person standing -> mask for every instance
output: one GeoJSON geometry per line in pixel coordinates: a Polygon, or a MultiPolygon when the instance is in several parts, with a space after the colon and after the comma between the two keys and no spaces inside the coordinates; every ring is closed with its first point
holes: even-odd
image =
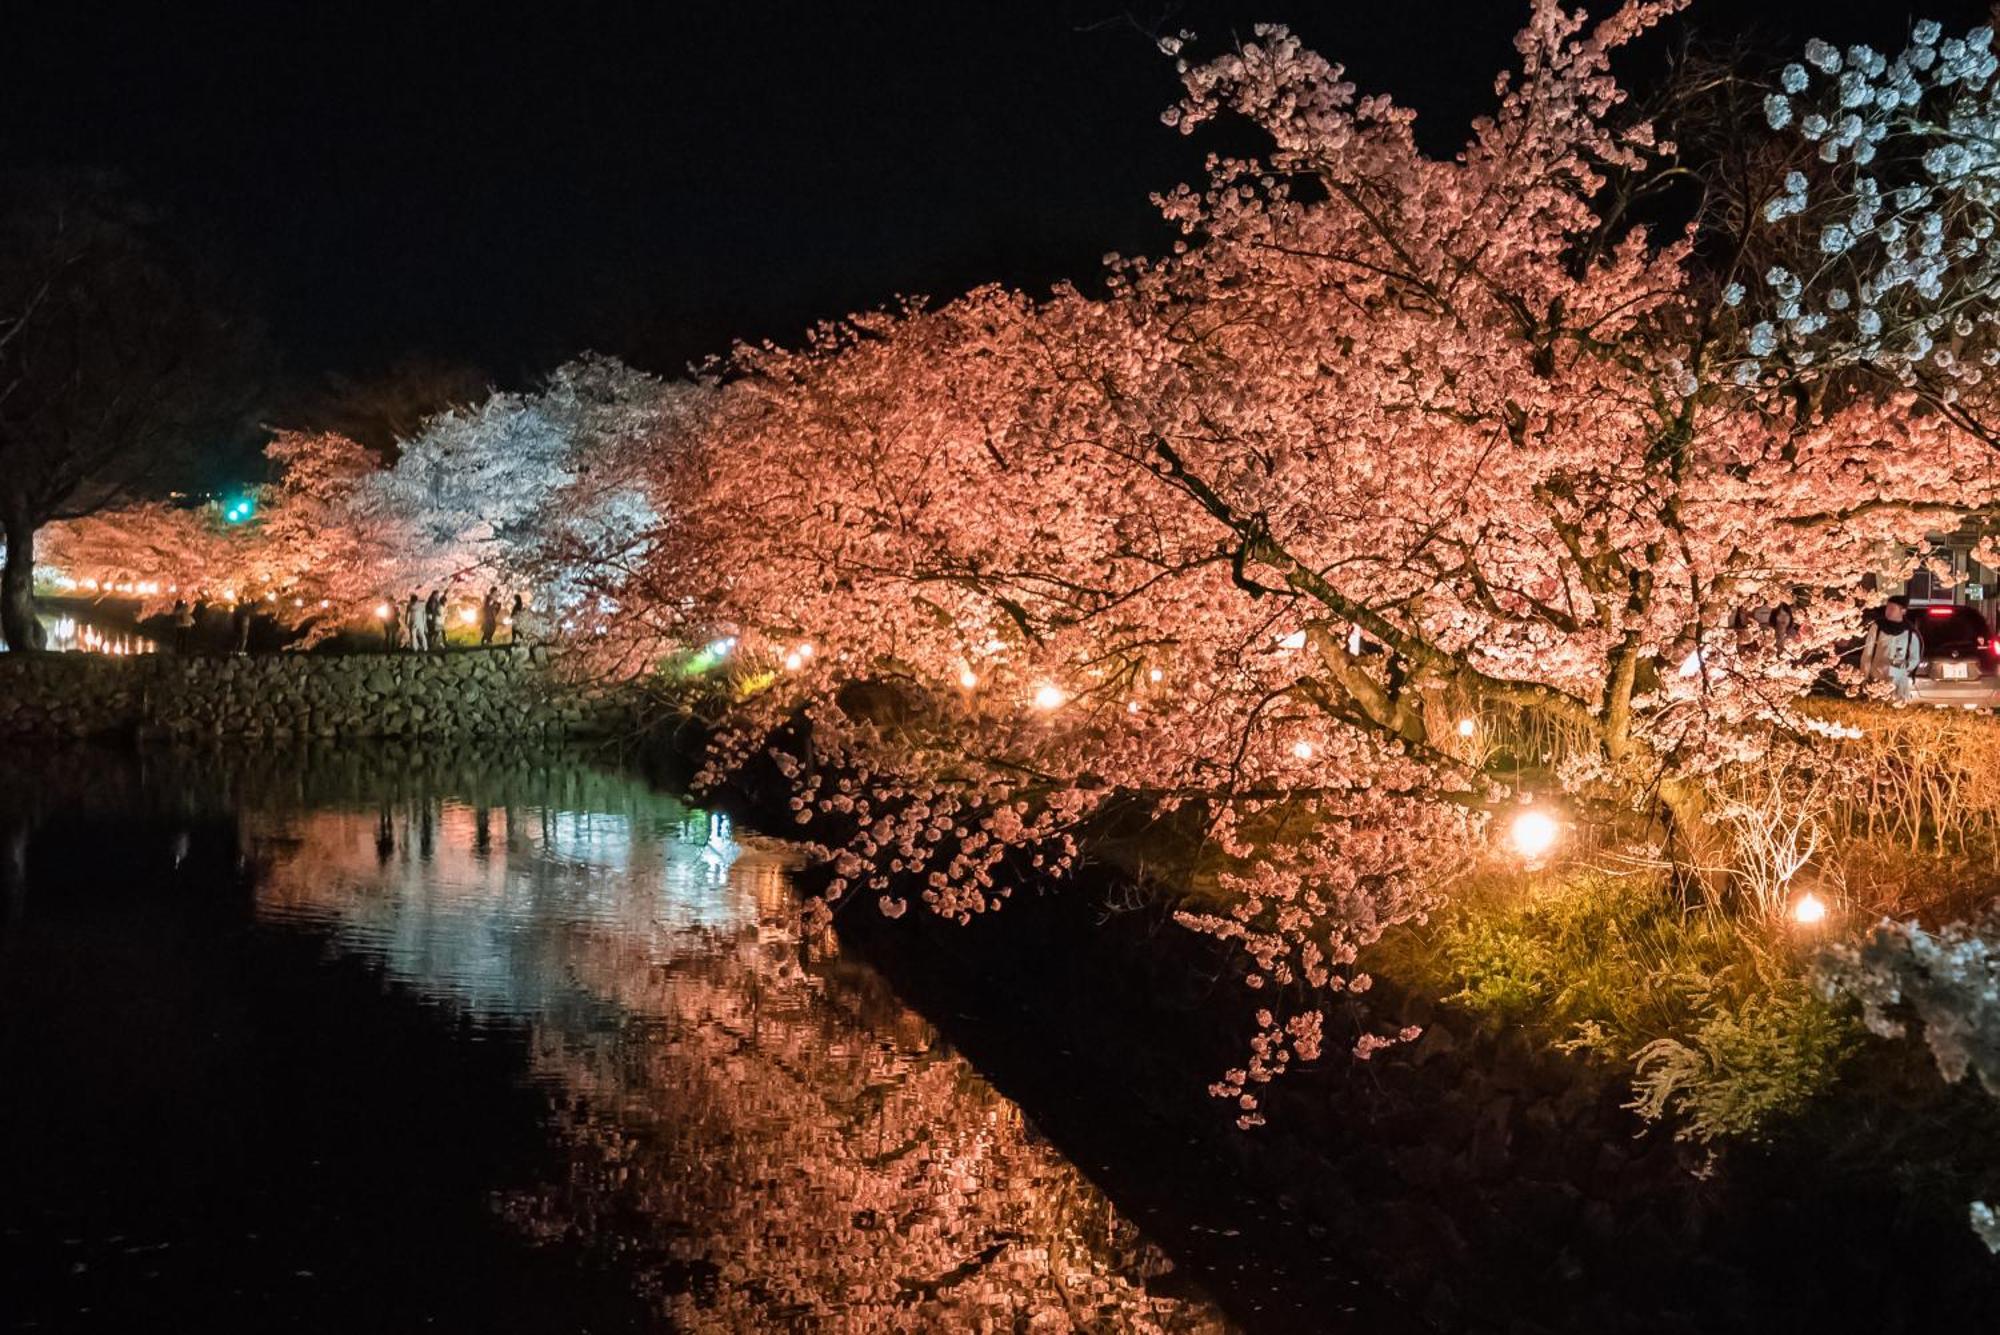
{"type": "Polygon", "coordinates": [[[445,617],[445,600],[442,588],[434,588],[425,601],[424,611],[428,642],[432,651],[442,651],[447,647],[445,617]]]}
{"type": "Polygon", "coordinates": [[[500,613],[500,604],[497,586],[489,586],[481,605],[480,618],[480,642],[482,646],[490,646],[497,631],[500,613]]]}
{"type": "Polygon", "coordinates": [[[521,644],[523,635],[522,620],[526,608],[524,596],[518,592],[513,598],[511,608],[506,619],[506,624],[510,633],[510,644],[521,644]]]}
{"type": "Polygon", "coordinates": [[[425,619],[423,609],[416,592],[412,590],[408,595],[404,607],[404,616],[409,628],[410,649],[417,652],[425,652],[428,647],[425,619]]]}
{"type": "Polygon", "coordinates": [[[189,603],[184,598],[176,600],[172,610],[172,623],[174,630],[175,651],[183,656],[188,653],[191,647],[194,624],[194,613],[189,603]]]}
{"type": "Polygon", "coordinates": [[[1908,597],[1895,594],[1871,618],[1864,634],[1859,665],[1868,681],[1889,681],[1898,703],[1913,699],[1915,673],[1922,660],[1922,643],[1913,625],[1908,619],[1908,597]]]}
{"type": "Polygon", "coordinates": [[[248,603],[239,602],[233,607],[231,615],[232,641],[233,652],[237,655],[247,655],[252,618],[252,610],[248,603]]]}
{"type": "Polygon", "coordinates": [[[392,651],[400,647],[402,631],[397,605],[391,600],[382,604],[381,610],[384,620],[384,650],[392,651]]]}

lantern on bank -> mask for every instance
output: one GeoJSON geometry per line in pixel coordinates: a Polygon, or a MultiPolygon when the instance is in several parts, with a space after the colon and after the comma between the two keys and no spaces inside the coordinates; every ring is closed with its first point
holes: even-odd
{"type": "Polygon", "coordinates": [[[1508,839],[1514,849],[1531,868],[1538,865],[1561,839],[1561,826],[1554,816],[1544,809],[1531,806],[1516,812],[1509,826],[1508,839]]]}

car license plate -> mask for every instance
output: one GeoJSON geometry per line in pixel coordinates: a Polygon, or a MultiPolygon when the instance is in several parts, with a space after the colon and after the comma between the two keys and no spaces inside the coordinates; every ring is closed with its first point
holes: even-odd
{"type": "Polygon", "coordinates": [[[1941,662],[1936,665],[1936,675],[1941,679],[1955,680],[1970,678],[1970,665],[1959,662],[1941,662]]]}

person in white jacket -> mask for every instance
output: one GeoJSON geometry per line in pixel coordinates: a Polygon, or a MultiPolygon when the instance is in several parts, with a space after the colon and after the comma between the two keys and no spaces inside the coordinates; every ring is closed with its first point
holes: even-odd
{"type": "Polygon", "coordinates": [[[1921,639],[1908,616],[1908,598],[1897,594],[1888,599],[1878,613],[1871,616],[1864,635],[1860,658],[1861,669],[1869,681],[1889,681],[1899,702],[1913,698],[1914,675],[1922,660],[1923,650],[1921,639]]]}
{"type": "Polygon", "coordinates": [[[427,649],[428,643],[422,605],[416,593],[412,591],[406,600],[404,620],[408,628],[409,646],[413,651],[422,652],[427,649]]]}

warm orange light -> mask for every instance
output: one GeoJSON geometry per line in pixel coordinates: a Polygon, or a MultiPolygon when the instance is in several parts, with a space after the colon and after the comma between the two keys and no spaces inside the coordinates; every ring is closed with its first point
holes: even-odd
{"type": "Polygon", "coordinates": [[[1457,734],[1463,738],[1470,738],[1476,733],[1476,723],[1471,717],[1459,719],[1457,726],[1457,734]]]}
{"type": "Polygon", "coordinates": [[[1311,742],[1303,739],[1294,743],[1290,750],[1297,759],[1304,760],[1310,760],[1314,754],[1314,748],[1311,742]]]}
{"type": "Polygon", "coordinates": [[[1033,699],[1035,707],[1044,711],[1052,711],[1062,706],[1067,700],[1067,695],[1058,685],[1044,682],[1037,687],[1033,699]]]}
{"type": "Polygon", "coordinates": [[[1814,926],[1824,922],[1828,913],[1826,903],[1810,891],[1800,896],[1793,906],[1792,914],[1794,921],[1803,926],[1814,926]]]}
{"type": "Polygon", "coordinates": [[[1552,848],[1560,838],[1560,827],[1554,818],[1539,809],[1529,808],[1516,815],[1510,829],[1510,840],[1517,852],[1530,862],[1537,861],[1552,848]]]}
{"type": "Polygon", "coordinates": [[[961,670],[958,680],[961,687],[967,690],[973,689],[980,683],[977,676],[969,667],[961,670]]]}

